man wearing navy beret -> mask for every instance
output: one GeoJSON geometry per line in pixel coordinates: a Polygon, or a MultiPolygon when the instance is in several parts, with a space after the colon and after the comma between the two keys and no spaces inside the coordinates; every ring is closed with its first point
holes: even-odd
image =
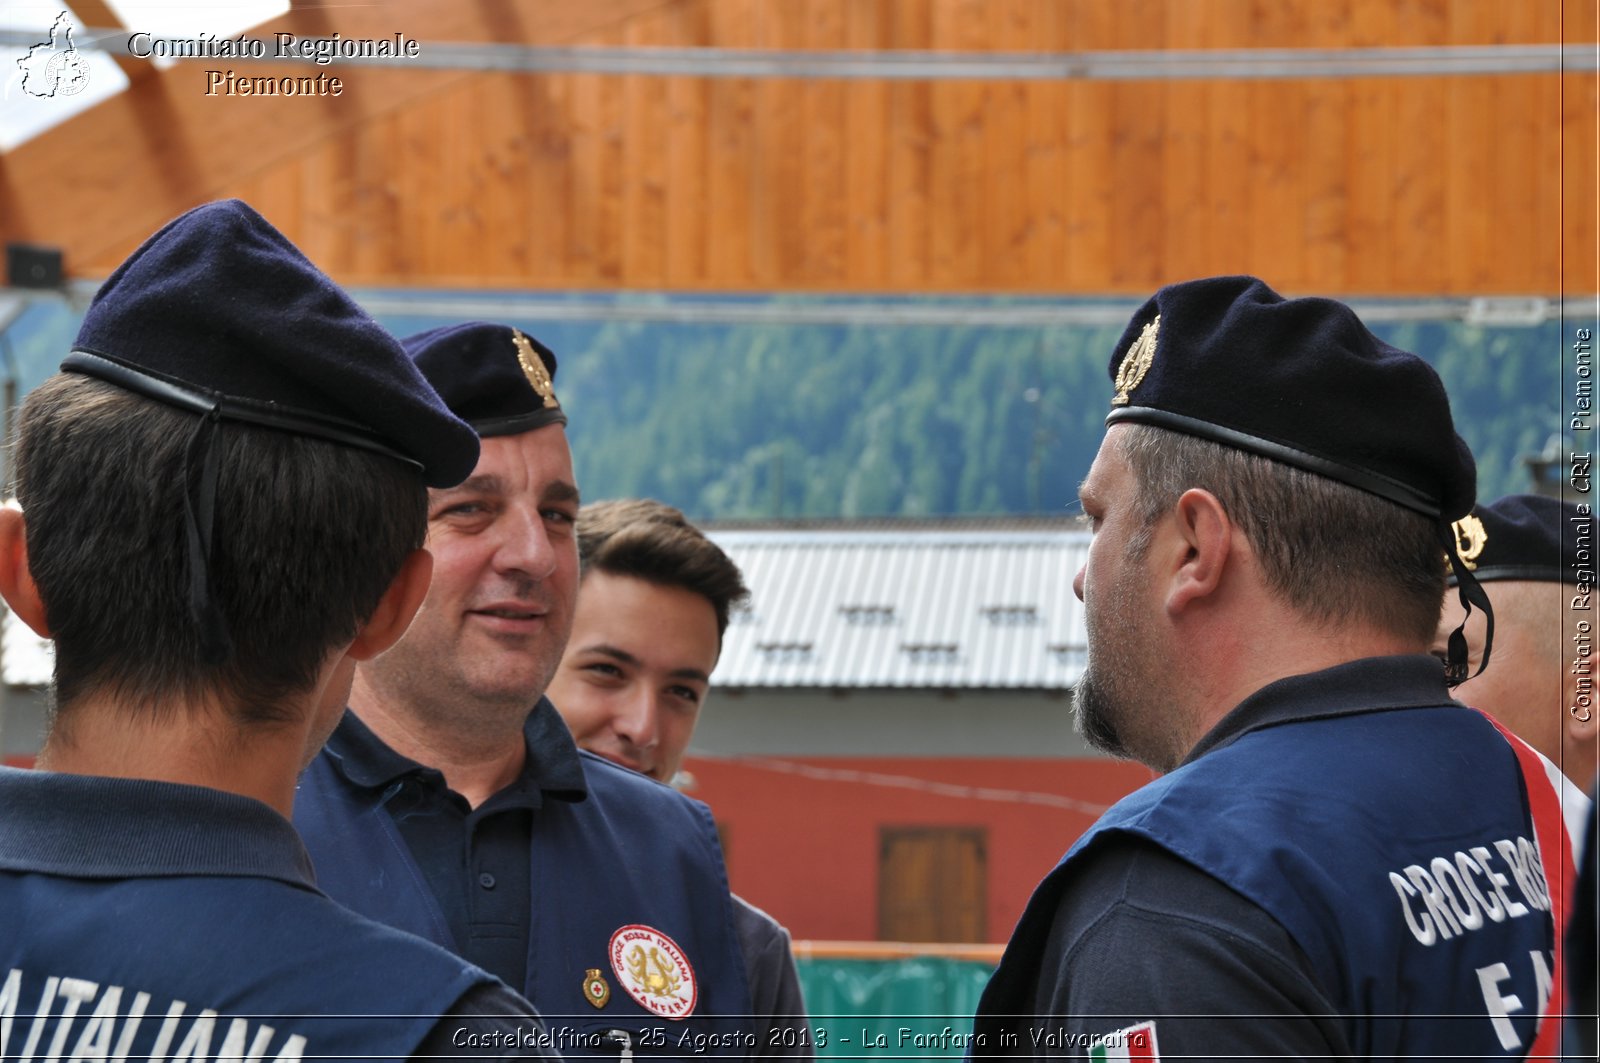
{"type": "MultiPolygon", "coordinates": [[[[1570,1012],[1587,1013],[1589,1020],[1569,1022],[1569,1055],[1578,1055],[1573,1046],[1584,1043],[1593,1058],[1596,969],[1594,854],[1591,801],[1582,788],[1595,785],[1600,727],[1585,635],[1590,626],[1595,521],[1589,504],[1519,493],[1479,506],[1452,526],[1463,563],[1485,587],[1494,607],[1496,625],[1492,667],[1455,688],[1455,699],[1486,712],[1538,750],[1562,774],[1558,781],[1573,863],[1563,867],[1559,882],[1582,865],[1589,881],[1573,889],[1567,928],[1569,988],[1573,991],[1570,1012]]],[[[1463,619],[1461,606],[1447,594],[1436,653],[1463,619]]],[[[1484,631],[1477,615],[1466,619],[1465,630],[1471,657],[1481,652],[1484,631]]]]}
{"type": "Polygon", "coordinates": [[[61,371],[30,394],[19,415],[16,505],[0,511],[0,591],[21,620],[55,642],[55,711],[36,771],[0,770],[0,1057],[61,1059],[362,1058],[394,1060],[454,1056],[469,1037],[502,1046],[539,1027],[526,1001],[451,953],[356,915],[323,895],[289,818],[296,779],[335,723],[356,661],[377,655],[401,636],[426,591],[431,559],[422,547],[427,486],[449,487],[471,472],[478,448],[474,432],[447,409],[393,339],[253,210],[236,200],[197,208],[150,237],[99,289],[61,371]]]}
{"type": "MultiPolygon", "coordinates": [[[[1476,508],[1453,525],[1463,563],[1485,587],[1494,609],[1495,637],[1492,667],[1456,687],[1454,698],[1490,714],[1557,765],[1574,786],[1588,787],[1595,778],[1600,724],[1592,682],[1576,652],[1574,621],[1588,622],[1587,593],[1580,578],[1594,566],[1574,563],[1577,543],[1592,551],[1594,519],[1585,505],[1537,495],[1510,495],[1476,508]]],[[[1437,647],[1442,651],[1447,635],[1463,621],[1461,605],[1447,594],[1437,647]]],[[[1465,626],[1470,653],[1476,658],[1484,641],[1481,622],[1475,614],[1465,626]]],[[[1573,789],[1568,806],[1569,819],[1580,825],[1589,808],[1581,790],[1573,789]]]]}
{"type": "MultiPolygon", "coordinates": [[[[1079,728],[1092,743],[1164,774],[1114,807],[1074,845],[1032,898],[979,1005],[973,1054],[1125,1058],[1494,1058],[1551,1050],[1557,1023],[1539,1021],[1561,979],[1551,898],[1538,854],[1560,833],[1558,800],[1533,752],[1451,700],[1445,679],[1465,676],[1464,646],[1452,637],[1447,668],[1428,653],[1439,617],[1450,523],[1472,507],[1476,474],[1438,378],[1422,360],[1378,341],[1346,306],[1326,299],[1284,299],[1254,277],[1221,277],[1164,287],[1137,312],[1110,359],[1113,390],[1106,437],[1078,494],[1095,536],[1075,586],[1086,612],[1090,658],[1075,697],[1079,728]]],[[[1468,573],[1461,592],[1480,610],[1487,601],[1468,573]]]]}
{"type": "Polygon", "coordinates": [[[554,382],[555,356],[527,335],[506,325],[476,322],[433,330],[403,341],[419,370],[481,438],[481,457],[465,483],[429,492],[428,545],[435,559],[432,582],[415,624],[393,648],[359,667],[345,718],[303,780],[295,815],[328,893],[359,911],[448,947],[524,991],[557,1033],[557,1049],[609,1057],[746,1055],[754,1048],[748,988],[714,824],[705,806],[598,756],[581,752],[545,694],[572,628],[578,585],[577,519],[579,495],[554,382]]]}

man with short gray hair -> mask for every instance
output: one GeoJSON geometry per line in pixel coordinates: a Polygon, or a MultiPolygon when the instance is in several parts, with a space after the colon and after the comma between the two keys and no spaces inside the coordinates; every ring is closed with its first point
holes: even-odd
{"type": "MultiPolygon", "coordinates": [[[[1450,700],[1446,679],[1466,677],[1465,649],[1453,634],[1445,666],[1428,654],[1443,592],[1448,523],[1471,509],[1476,473],[1438,378],[1421,359],[1383,343],[1339,302],[1283,298],[1254,277],[1221,277],[1164,287],[1136,313],[1111,357],[1112,397],[1105,439],[1078,493],[1095,535],[1075,589],[1085,604],[1090,660],[1076,696],[1080,726],[1092,743],[1164,773],[1105,813],[1036,891],[979,1006],[972,1054],[1083,1058],[1483,1058],[1554,1050],[1557,1023],[1539,1021],[1560,1000],[1559,893],[1548,888],[1540,858],[1561,834],[1556,797],[1533,751],[1450,700]]],[[[1483,594],[1451,551],[1464,596],[1483,609],[1483,594]]]]}

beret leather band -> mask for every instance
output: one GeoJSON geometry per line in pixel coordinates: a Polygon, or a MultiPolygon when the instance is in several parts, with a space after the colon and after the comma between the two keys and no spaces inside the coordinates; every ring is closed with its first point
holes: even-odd
{"type": "Polygon", "coordinates": [[[559,408],[547,408],[523,415],[510,417],[475,419],[468,418],[468,423],[484,438],[520,434],[533,431],[551,424],[566,425],[568,421],[565,412],[559,408]]]}
{"type": "Polygon", "coordinates": [[[1550,566],[1532,565],[1498,565],[1487,567],[1479,567],[1473,571],[1473,576],[1480,582],[1513,581],[1538,582],[1560,582],[1558,578],[1552,578],[1550,566]]]}
{"type": "Polygon", "coordinates": [[[364,432],[361,426],[344,420],[268,404],[253,404],[233,398],[210,395],[89,351],[76,349],[62,359],[59,369],[98,378],[145,397],[186,411],[322,439],[334,443],[377,453],[402,462],[421,472],[423,463],[388,446],[364,432]]]}
{"type": "Polygon", "coordinates": [[[1106,417],[1106,425],[1124,421],[1147,424],[1169,429],[1272,459],[1371,493],[1435,520],[1442,516],[1439,501],[1423,494],[1408,485],[1370,470],[1359,469],[1310,454],[1301,450],[1199,419],[1159,409],[1126,406],[1114,409],[1106,417]]]}

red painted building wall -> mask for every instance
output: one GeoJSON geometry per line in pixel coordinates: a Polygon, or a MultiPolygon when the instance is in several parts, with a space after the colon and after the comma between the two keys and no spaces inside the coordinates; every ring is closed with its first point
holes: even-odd
{"type": "MultiPolygon", "coordinates": [[[[987,833],[986,936],[990,942],[1005,943],[1033,888],[1104,808],[1150,779],[1153,773],[1138,764],[1104,759],[792,758],[745,757],[725,760],[693,756],[684,765],[695,781],[690,794],[710,805],[725,835],[731,887],[781,921],[797,940],[871,941],[878,939],[880,830],[889,826],[979,827],[987,833]]],[[[7,764],[31,768],[33,757],[5,757],[7,764]]]]}
{"type": "Polygon", "coordinates": [[[689,793],[710,805],[724,831],[732,888],[786,925],[797,940],[877,940],[880,828],[912,826],[981,827],[987,831],[986,938],[992,942],[1005,942],[1034,887],[1105,807],[1152,778],[1150,770],[1133,763],[1101,759],[793,758],[744,757],[724,760],[694,756],[684,764],[695,780],[689,793]]]}

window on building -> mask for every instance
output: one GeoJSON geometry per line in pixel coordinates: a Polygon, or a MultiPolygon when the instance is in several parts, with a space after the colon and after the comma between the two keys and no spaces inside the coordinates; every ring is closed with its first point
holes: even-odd
{"type": "Polygon", "coordinates": [[[885,827],[880,830],[879,903],[879,939],[890,941],[962,943],[980,943],[986,940],[986,830],[975,827],[885,827]]]}

